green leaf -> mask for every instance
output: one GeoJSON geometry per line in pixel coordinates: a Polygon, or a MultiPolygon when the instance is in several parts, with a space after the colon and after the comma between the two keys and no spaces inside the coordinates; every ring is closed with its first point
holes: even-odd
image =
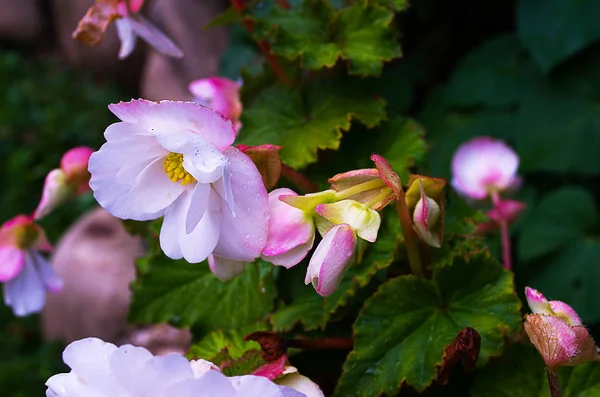
{"type": "Polygon", "coordinates": [[[366,302],[354,325],[355,347],[348,357],[335,396],[371,396],[383,393],[393,394],[405,383],[420,391],[426,388],[436,376],[436,365],[441,363],[445,348],[463,328],[468,326],[477,330],[481,336],[481,351],[478,365],[486,364],[488,357],[502,354],[506,333],[514,334],[521,324],[520,302],[513,291],[512,274],[506,270],[486,252],[472,255],[470,259],[456,258],[452,266],[434,271],[432,281],[410,275],[398,277],[387,282],[366,302]]]}
{"type": "Polygon", "coordinates": [[[544,72],[548,72],[555,66],[600,38],[600,25],[597,17],[600,13],[600,3],[595,0],[518,0],[517,5],[517,30],[521,40],[531,53],[533,58],[544,72]]]}
{"type": "Polygon", "coordinates": [[[383,61],[388,61],[401,55],[395,32],[391,24],[394,13],[382,7],[362,1],[338,11],[326,0],[305,0],[293,5],[290,10],[284,10],[279,7],[271,7],[266,17],[260,18],[255,11],[255,33],[259,39],[271,38],[271,48],[273,53],[291,59],[302,58],[302,67],[314,70],[333,66],[340,57],[350,61],[350,73],[362,75],[380,75],[383,61]]]}
{"type": "Polygon", "coordinates": [[[195,325],[207,330],[222,328],[235,328],[250,324],[264,318],[272,309],[275,290],[272,274],[272,265],[260,262],[256,264],[249,264],[241,275],[227,282],[221,282],[210,271],[206,263],[190,264],[182,260],[173,261],[161,255],[151,261],[150,271],[138,279],[133,285],[134,293],[130,316],[132,322],[149,323],[171,322],[181,327],[195,325]]]}
{"type": "Polygon", "coordinates": [[[211,332],[198,342],[193,344],[188,352],[187,357],[191,359],[196,359],[201,358],[209,361],[225,349],[227,349],[230,358],[234,359],[238,359],[247,351],[255,349],[261,350],[260,345],[256,342],[243,340],[244,336],[258,330],[265,329],[265,327],[255,326],[248,326],[241,330],[231,330],[225,331],[219,330],[211,332]]]}
{"type": "Polygon", "coordinates": [[[399,116],[395,116],[380,127],[383,133],[383,137],[379,140],[380,154],[388,160],[401,179],[404,183],[408,182],[409,173],[408,168],[423,160],[427,151],[427,145],[424,139],[425,132],[422,126],[413,119],[399,116]]]}
{"type": "Polygon", "coordinates": [[[242,17],[239,11],[234,7],[230,6],[222,13],[217,16],[207,24],[203,28],[203,30],[207,30],[215,27],[228,25],[242,22],[242,17]]]}
{"type": "Polygon", "coordinates": [[[240,132],[240,144],[257,145],[269,143],[283,146],[280,155],[283,162],[294,168],[301,168],[317,160],[317,149],[335,149],[339,147],[342,131],[347,131],[351,125],[351,119],[356,118],[371,128],[385,118],[385,101],[373,98],[362,90],[359,81],[347,80],[343,83],[314,81],[306,85],[299,91],[292,88],[278,85],[264,90],[251,107],[245,110],[242,115],[243,128],[240,132]]]}
{"type": "Polygon", "coordinates": [[[585,323],[592,323],[600,319],[600,314],[597,309],[597,285],[600,278],[600,270],[597,265],[597,259],[600,255],[600,241],[597,236],[588,234],[598,225],[598,211],[590,192],[580,188],[568,187],[548,194],[531,212],[522,229],[519,242],[519,254],[522,260],[526,261],[538,258],[542,259],[545,266],[543,272],[538,268],[534,269],[533,276],[529,284],[553,299],[563,301],[572,306],[582,318],[585,323]]]}
{"type": "Polygon", "coordinates": [[[407,9],[409,6],[409,2],[406,0],[370,0],[369,3],[374,4],[382,6],[398,12],[407,9]]]}
{"type": "Polygon", "coordinates": [[[524,261],[529,261],[535,258],[552,252],[586,237],[587,232],[598,223],[598,212],[592,196],[587,190],[577,187],[566,187],[546,195],[541,202],[537,204],[527,219],[520,236],[519,247],[519,256],[524,261]]]}
{"type": "MultiPolygon", "coordinates": [[[[512,346],[502,358],[491,361],[478,375],[470,392],[472,397],[546,397],[550,395],[546,377],[545,365],[540,355],[530,343],[526,342],[523,344],[519,343],[512,346]]],[[[594,362],[579,365],[574,367],[564,367],[559,370],[560,382],[564,397],[590,397],[600,395],[600,363],[594,362]]]]}
{"type": "Polygon", "coordinates": [[[324,298],[317,294],[311,286],[307,286],[307,292],[297,297],[294,301],[280,309],[271,316],[270,320],[274,331],[280,332],[285,331],[289,331],[297,325],[301,322],[305,330],[312,330],[324,327],[328,319],[324,307],[324,298]]]}

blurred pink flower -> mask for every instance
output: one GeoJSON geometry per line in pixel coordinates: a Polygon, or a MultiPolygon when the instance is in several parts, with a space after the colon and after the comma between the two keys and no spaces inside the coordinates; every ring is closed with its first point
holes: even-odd
{"type": "Polygon", "coordinates": [[[211,254],[232,261],[249,262],[260,256],[266,242],[269,218],[268,209],[268,196],[260,174],[250,158],[231,145],[236,137],[231,122],[217,113],[194,102],[132,100],[108,106],[110,110],[123,121],[109,126],[105,132],[107,142],[91,156],[89,166],[91,176],[90,185],[96,199],[108,212],[121,219],[148,220],[164,216],[160,237],[160,245],[166,255],[174,259],[184,258],[193,263],[204,261],[211,254]]]}
{"type": "Polygon", "coordinates": [[[90,175],[88,171],[88,162],[93,150],[87,147],[76,147],[66,152],[61,159],[61,168],[53,170],[46,176],[41,200],[34,212],[34,219],[40,219],[49,214],[55,208],[59,205],[72,198],[89,190],[89,183],[90,175]]]}
{"type": "Polygon", "coordinates": [[[121,47],[119,53],[119,58],[124,59],[132,53],[135,47],[136,41],[138,36],[140,37],[158,51],[166,55],[178,58],[183,57],[183,52],[176,44],[148,20],[139,13],[139,10],[143,4],[144,0],[131,0],[128,5],[126,1],[119,1],[116,10],[119,17],[115,21],[118,35],[121,42],[121,47]]]}
{"type": "Polygon", "coordinates": [[[461,145],[455,153],[452,160],[453,186],[458,192],[473,199],[484,199],[491,193],[505,190],[515,186],[520,182],[516,174],[519,163],[519,159],[516,153],[502,141],[487,137],[477,137],[461,145]]]}
{"type": "Polygon", "coordinates": [[[211,396],[234,397],[260,396],[265,397],[306,397],[306,395],[288,387],[277,385],[267,378],[250,375],[227,377],[213,364],[204,360],[190,362],[181,355],[172,353],[165,356],[154,356],[145,348],[126,345],[119,347],[96,338],[86,338],[72,343],[64,349],[63,361],[71,368],[71,372],[54,375],[46,383],[47,388],[46,397],[79,397],[84,396],[107,397],[119,396],[124,397],[207,397],[211,396]]]}
{"type": "Polygon", "coordinates": [[[559,301],[547,301],[543,294],[527,286],[525,292],[528,303],[534,314],[526,315],[524,327],[532,343],[542,356],[548,368],[552,369],[562,366],[572,366],[586,362],[600,360],[597,347],[586,328],[582,326],[581,320],[575,311],[568,305],[559,301]]]}
{"type": "Polygon", "coordinates": [[[211,77],[192,81],[189,85],[189,90],[202,105],[209,107],[221,114],[232,121],[237,132],[241,127],[240,118],[242,110],[242,105],[239,94],[240,84],[230,79],[222,77],[211,77]]]}
{"type": "Polygon", "coordinates": [[[55,272],[48,262],[38,251],[49,252],[52,248],[48,241],[42,228],[33,222],[32,216],[19,215],[4,223],[0,229],[0,282],[4,282],[4,300],[6,305],[12,308],[15,315],[24,316],[38,312],[43,308],[46,297],[46,291],[57,292],[62,289],[63,282],[55,272]]]}

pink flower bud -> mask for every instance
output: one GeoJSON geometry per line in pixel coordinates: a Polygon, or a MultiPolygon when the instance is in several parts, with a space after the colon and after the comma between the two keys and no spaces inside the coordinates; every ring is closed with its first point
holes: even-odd
{"type": "Polygon", "coordinates": [[[346,198],[357,201],[363,204],[367,204],[373,209],[377,211],[381,210],[395,198],[395,194],[387,185],[381,177],[378,170],[374,169],[364,169],[354,170],[338,174],[328,180],[332,189],[341,194],[346,198]]]}
{"type": "Polygon", "coordinates": [[[560,318],[567,322],[570,325],[582,325],[582,321],[575,311],[575,310],[565,303],[560,301],[548,301],[542,293],[530,287],[526,287],[525,290],[526,299],[530,308],[534,314],[543,314],[555,316],[560,318]]]}
{"type": "Polygon", "coordinates": [[[78,147],[71,149],[64,154],[61,160],[61,169],[64,173],[67,183],[72,186],[75,186],[78,194],[82,193],[89,190],[89,186],[90,174],[88,170],[88,166],[89,160],[93,152],[93,149],[86,147],[78,147]]]}
{"type": "Polygon", "coordinates": [[[267,242],[262,253],[262,258],[271,263],[289,268],[293,267],[305,257],[313,246],[315,235],[315,226],[311,215],[304,211],[294,207],[281,200],[281,196],[292,197],[301,197],[288,188],[280,188],[269,193],[269,222],[267,238],[267,242]]]}
{"type": "Polygon", "coordinates": [[[319,295],[323,296],[327,296],[333,293],[337,288],[348,269],[353,257],[357,242],[357,238],[353,228],[346,224],[342,224],[334,227],[326,234],[316,249],[309,263],[305,279],[305,284],[311,283],[319,295]]]}
{"type": "Polygon", "coordinates": [[[441,239],[438,226],[441,214],[440,206],[432,199],[426,195],[423,186],[422,180],[419,181],[421,196],[415,207],[413,215],[414,229],[422,240],[431,246],[438,248],[441,246],[441,239]]]}
{"type": "Polygon", "coordinates": [[[378,212],[354,200],[343,200],[334,203],[326,204],[319,204],[316,208],[316,212],[334,225],[345,224],[351,227],[360,238],[370,242],[375,242],[381,222],[381,218],[378,212]]]}
{"type": "Polygon", "coordinates": [[[488,213],[488,217],[493,220],[497,222],[506,222],[510,224],[516,220],[521,213],[526,207],[525,203],[519,201],[513,200],[505,200],[499,199],[495,204],[494,208],[491,209],[488,213]]]}
{"type": "Polygon", "coordinates": [[[242,104],[240,100],[239,92],[240,84],[230,79],[222,77],[212,77],[210,78],[195,80],[189,84],[189,90],[202,105],[209,107],[220,113],[225,117],[232,120],[237,132],[241,126],[239,122],[242,110],[242,104]]]}
{"type": "Polygon", "coordinates": [[[473,199],[483,199],[494,191],[502,191],[518,185],[519,180],[516,174],[519,163],[519,159],[516,153],[502,141],[486,137],[477,137],[465,143],[456,151],[452,160],[452,169],[453,177],[452,184],[458,192],[473,199]]]}

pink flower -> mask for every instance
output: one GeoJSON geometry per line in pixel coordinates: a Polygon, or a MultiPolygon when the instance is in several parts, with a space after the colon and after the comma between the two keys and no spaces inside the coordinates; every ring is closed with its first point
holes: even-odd
{"type": "Polygon", "coordinates": [[[590,361],[596,361],[600,359],[596,346],[587,329],[582,326],[580,318],[570,306],[560,301],[547,301],[543,294],[527,286],[525,292],[528,303],[534,314],[526,315],[524,327],[532,343],[542,356],[548,368],[553,369],[560,366],[571,366],[590,361]]]}
{"type": "Polygon", "coordinates": [[[304,259],[312,247],[315,239],[315,226],[313,218],[311,214],[290,205],[280,200],[280,196],[298,196],[298,194],[287,188],[280,188],[269,193],[269,210],[270,212],[267,242],[263,250],[262,255],[263,259],[274,264],[290,268],[294,266],[304,259]]]}
{"type": "Polygon", "coordinates": [[[119,1],[116,9],[118,17],[115,21],[117,32],[121,42],[121,47],[119,53],[119,58],[123,59],[130,55],[134,49],[138,35],[155,49],[163,54],[177,58],[183,57],[183,52],[174,42],[163,33],[148,20],[139,14],[139,10],[143,4],[143,0],[134,0],[129,2],[130,8],[128,8],[126,1],[119,1]]]}
{"type": "Polygon", "coordinates": [[[62,289],[63,283],[47,261],[38,251],[50,252],[51,247],[42,228],[33,222],[32,216],[19,215],[5,223],[0,229],[0,282],[4,282],[4,300],[6,305],[12,308],[15,315],[24,316],[40,311],[44,307],[46,291],[57,292],[62,289]]]}
{"type": "Polygon", "coordinates": [[[452,184],[458,192],[473,199],[483,199],[491,193],[505,190],[515,186],[520,182],[516,174],[519,163],[519,159],[516,153],[502,141],[486,137],[477,137],[461,145],[454,155],[452,162],[452,169],[453,177],[452,184]]]}
{"type": "Polygon", "coordinates": [[[160,237],[160,246],[167,256],[174,259],[184,258],[191,263],[201,262],[211,255],[232,261],[249,262],[260,256],[266,242],[269,218],[267,193],[260,174],[250,158],[231,146],[236,136],[230,122],[217,113],[194,102],[133,100],[129,102],[110,105],[109,109],[123,121],[109,126],[105,132],[107,142],[90,157],[89,168],[91,175],[90,185],[96,199],[108,212],[121,219],[148,220],[164,216],[160,237]]]}
{"type": "Polygon", "coordinates": [[[441,241],[440,232],[436,226],[437,226],[441,216],[441,210],[439,204],[434,200],[426,195],[423,186],[422,180],[419,179],[420,190],[421,196],[415,207],[413,216],[414,228],[419,237],[429,245],[437,248],[441,247],[441,241]]]}
{"type": "Polygon", "coordinates": [[[305,279],[305,284],[311,283],[319,295],[327,296],[335,292],[352,261],[357,242],[357,237],[355,232],[348,224],[340,224],[330,229],[319,244],[312,257],[309,264],[305,279]]]}
{"type": "Polygon", "coordinates": [[[222,77],[211,77],[194,81],[189,84],[189,90],[202,105],[209,107],[218,112],[233,122],[237,132],[241,127],[240,118],[242,110],[242,105],[239,93],[240,84],[230,79],[222,77]]]}
{"type": "Polygon", "coordinates": [[[213,364],[203,360],[190,362],[182,356],[172,353],[165,356],[154,356],[146,349],[129,345],[119,347],[96,338],[86,338],[72,343],[64,349],[63,361],[71,368],[71,372],[54,375],[46,383],[47,388],[46,397],[81,397],[85,396],[104,397],[174,397],[247,397],[251,396],[272,397],[306,397],[306,395],[288,387],[277,385],[267,378],[250,375],[227,377],[213,364]]]}
{"type": "Polygon", "coordinates": [[[88,171],[88,162],[93,150],[87,147],[76,147],[66,152],[61,159],[61,168],[53,170],[46,177],[41,200],[34,212],[34,219],[40,219],[49,214],[55,208],[59,205],[72,198],[89,190],[89,181],[90,175],[88,171]]]}

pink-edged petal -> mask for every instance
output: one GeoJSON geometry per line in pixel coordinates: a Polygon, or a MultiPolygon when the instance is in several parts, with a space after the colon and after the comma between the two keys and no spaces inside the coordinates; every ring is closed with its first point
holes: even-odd
{"type": "Polygon", "coordinates": [[[241,376],[231,377],[230,379],[233,386],[237,391],[236,396],[242,397],[280,397],[284,396],[295,397],[305,397],[304,395],[291,389],[276,385],[267,378],[253,375],[241,376]],[[283,394],[284,390],[286,390],[288,394],[283,394]]]}
{"type": "Polygon", "coordinates": [[[573,308],[567,304],[563,302],[559,301],[548,301],[549,304],[553,312],[573,326],[581,326],[582,322],[580,318],[573,308]]]}
{"type": "Polygon", "coordinates": [[[296,372],[294,373],[290,373],[275,381],[277,384],[291,388],[301,393],[307,397],[324,397],[324,394],[316,383],[306,377],[296,372]]]}
{"type": "Polygon", "coordinates": [[[222,77],[210,77],[210,78],[195,80],[189,84],[189,90],[201,103],[217,111],[227,118],[235,120],[239,119],[242,109],[242,105],[239,98],[239,91],[240,85],[235,81],[222,77]]]}
{"type": "Polygon", "coordinates": [[[36,270],[33,262],[30,257],[26,255],[21,271],[13,278],[4,283],[4,298],[5,304],[11,308],[16,316],[26,316],[41,311],[45,303],[46,291],[42,282],[36,270]]]}
{"type": "Polygon", "coordinates": [[[218,371],[208,371],[205,374],[198,378],[183,381],[172,385],[166,391],[165,396],[190,397],[241,397],[246,395],[241,394],[237,394],[230,379],[218,371]]]}
{"type": "MultiPolygon", "coordinates": [[[[298,209],[280,200],[279,197],[283,195],[290,196],[296,196],[298,194],[287,188],[281,188],[270,192],[268,196],[269,210],[269,220],[267,241],[262,253],[265,256],[272,258],[285,254],[299,247],[304,247],[295,255],[298,262],[294,263],[285,260],[287,268],[294,266],[305,257],[297,258],[303,251],[305,256],[312,246],[315,234],[315,226],[311,217],[306,215],[304,211],[298,209]]],[[[271,263],[280,264],[275,262],[271,263]]]]}
{"type": "Polygon", "coordinates": [[[547,366],[553,368],[568,364],[571,359],[577,354],[580,343],[575,327],[571,327],[563,320],[551,315],[536,314],[532,315],[527,315],[524,325],[525,330],[532,343],[541,354],[547,366]]]}
{"type": "Polygon", "coordinates": [[[61,169],[64,173],[68,179],[70,179],[75,176],[83,172],[87,172],[88,165],[89,159],[94,150],[88,147],[76,147],[69,150],[65,153],[61,159],[61,169]]]}
{"type": "Polygon", "coordinates": [[[171,353],[164,356],[154,356],[143,364],[140,368],[135,377],[136,381],[131,390],[131,396],[171,396],[168,391],[170,385],[185,381],[189,379],[193,379],[193,373],[187,359],[179,354],[171,353]]]}
{"type": "Polygon", "coordinates": [[[288,269],[292,267],[301,262],[312,248],[314,243],[315,237],[314,230],[310,239],[304,244],[299,245],[296,247],[286,252],[273,256],[266,255],[263,250],[262,259],[275,265],[282,266],[288,269]]]}
{"type": "Polygon", "coordinates": [[[511,187],[516,180],[516,174],[519,163],[519,159],[516,153],[502,141],[487,137],[477,137],[460,146],[452,160],[453,185],[455,189],[464,195],[474,199],[484,199],[492,189],[503,190],[511,187]]]}
{"type": "Polygon", "coordinates": [[[17,276],[23,267],[25,259],[25,252],[17,247],[11,246],[0,246],[0,282],[5,282],[12,279],[17,276]]]}
{"type": "Polygon", "coordinates": [[[211,271],[216,277],[222,281],[226,281],[231,279],[237,276],[243,272],[246,262],[231,260],[230,259],[214,255],[209,255],[208,260],[209,266],[211,271]]]}
{"type": "Polygon", "coordinates": [[[531,310],[534,314],[545,314],[552,315],[553,313],[548,301],[544,295],[537,290],[530,287],[525,287],[525,296],[529,306],[531,310]]]}
{"type": "Polygon", "coordinates": [[[210,191],[211,189],[209,184],[197,183],[192,193],[190,204],[186,217],[185,229],[187,234],[191,233],[196,227],[204,215],[208,207],[210,191]]]}
{"type": "Polygon", "coordinates": [[[127,143],[133,141],[137,144],[140,144],[140,138],[145,137],[157,144],[155,136],[150,129],[145,128],[145,126],[136,124],[132,122],[117,122],[108,126],[104,133],[105,139],[109,142],[114,142],[127,143]]]}
{"type": "Polygon", "coordinates": [[[123,18],[119,18],[115,20],[116,27],[118,36],[121,43],[120,49],[118,55],[119,59],[123,59],[127,57],[134,51],[136,42],[137,36],[134,31],[130,18],[125,17],[123,18]]]}
{"type": "Polygon", "coordinates": [[[66,175],[64,173],[61,169],[55,169],[48,173],[46,177],[40,202],[33,215],[35,219],[40,219],[49,214],[52,210],[75,194],[75,190],[67,185],[66,175]]]}
{"type": "Polygon", "coordinates": [[[312,283],[318,294],[324,296],[328,296],[336,290],[351,263],[357,242],[356,234],[350,226],[345,224],[341,224],[334,227],[327,233],[316,249],[310,261],[305,279],[305,284],[312,283]]]}
{"type": "Polygon", "coordinates": [[[381,224],[381,218],[378,212],[354,200],[342,200],[337,202],[328,204],[319,204],[315,209],[318,214],[329,221],[334,224],[347,224],[355,231],[358,236],[367,241],[372,242],[376,240],[379,228],[381,224]]]}
{"type": "Polygon", "coordinates": [[[202,359],[198,359],[190,361],[190,368],[192,369],[194,378],[199,378],[205,374],[209,371],[216,371],[221,372],[220,368],[216,365],[209,361],[202,359]]]}
{"type": "Polygon", "coordinates": [[[183,165],[186,170],[200,183],[212,183],[217,181],[223,174],[223,168],[228,164],[228,159],[212,145],[204,141],[198,136],[194,135],[190,140],[188,147],[184,148],[183,165]]]}
{"type": "Polygon", "coordinates": [[[132,188],[129,195],[130,205],[135,212],[144,213],[155,213],[163,210],[174,202],[187,188],[179,182],[173,182],[168,176],[164,169],[164,158],[158,158],[148,165],[139,175],[136,180],[135,184],[132,188]]]}
{"type": "Polygon", "coordinates": [[[125,19],[128,19],[134,34],[140,37],[156,50],[161,53],[176,58],[182,58],[184,54],[182,50],[168,37],[148,20],[139,14],[127,16],[125,19]]]}
{"type": "Polygon", "coordinates": [[[54,293],[58,292],[64,287],[64,282],[61,277],[57,274],[49,262],[41,255],[37,251],[32,250],[27,253],[30,257],[34,264],[35,268],[42,283],[47,291],[54,293]]]}
{"type": "Polygon", "coordinates": [[[218,113],[195,102],[173,101],[165,101],[155,102],[140,99],[108,105],[110,110],[123,121],[138,124],[142,127],[151,131],[155,129],[165,135],[171,132],[191,132],[198,135],[205,141],[216,147],[219,151],[223,151],[233,143],[236,134],[230,121],[225,119],[218,113]]]}
{"type": "Polygon", "coordinates": [[[230,147],[224,153],[229,160],[228,169],[230,173],[231,183],[235,213],[231,211],[225,200],[221,197],[222,231],[222,236],[214,252],[217,255],[239,261],[251,262],[260,255],[266,243],[269,218],[268,207],[268,195],[263,183],[261,176],[251,159],[234,147],[230,147]]]}

